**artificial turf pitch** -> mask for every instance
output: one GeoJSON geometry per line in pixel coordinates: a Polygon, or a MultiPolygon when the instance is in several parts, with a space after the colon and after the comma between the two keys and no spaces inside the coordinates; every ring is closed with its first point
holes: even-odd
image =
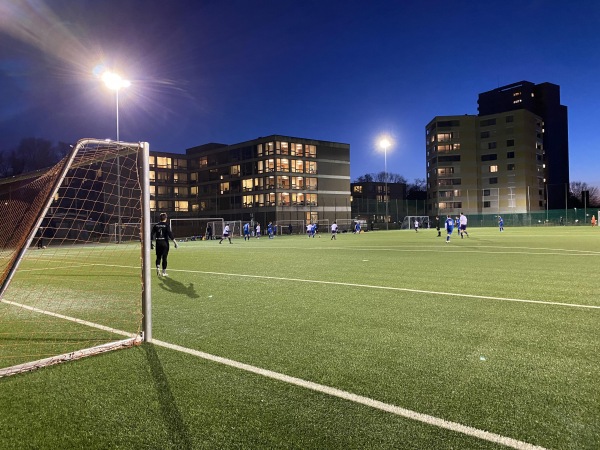
{"type": "MultiPolygon", "coordinates": [[[[169,277],[153,277],[153,339],[338,390],[503,437],[524,447],[595,449],[600,447],[599,329],[600,309],[597,287],[600,230],[585,227],[506,228],[473,228],[464,240],[455,234],[447,245],[435,230],[375,232],[309,239],[302,235],[234,241],[233,245],[211,241],[184,242],[169,254],[169,277]]],[[[145,344],[137,348],[107,354],[0,380],[0,448],[330,448],[489,449],[506,447],[473,434],[442,428],[433,421],[419,421],[158,345],[145,344]]]]}

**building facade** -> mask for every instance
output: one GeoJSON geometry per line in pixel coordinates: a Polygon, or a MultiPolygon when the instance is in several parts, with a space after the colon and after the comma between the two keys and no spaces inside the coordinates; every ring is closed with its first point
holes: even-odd
{"type": "Polygon", "coordinates": [[[481,94],[479,101],[480,115],[437,116],[426,125],[426,148],[428,211],[430,215],[458,214],[462,211],[468,214],[495,214],[524,213],[563,206],[568,182],[568,147],[565,143],[566,135],[566,110],[556,95],[558,86],[545,83],[537,87],[531,83],[521,82],[481,94]],[[551,132],[542,113],[551,118],[549,123],[554,126],[551,132]]]}
{"type": "Polygon", "coordinates": [[[348,144],[275,135],[231,145],[212,143],[190,148],[183,154],[151,152],[150,161],[151,209],[157,212],[167,212],[171,217],[188,218],[200,218],[215,217],[227,220],[254,221],[263,224],[270,222],[301,221],[317,223],[324,220],[350,219],[350,148],[348,144]]]}

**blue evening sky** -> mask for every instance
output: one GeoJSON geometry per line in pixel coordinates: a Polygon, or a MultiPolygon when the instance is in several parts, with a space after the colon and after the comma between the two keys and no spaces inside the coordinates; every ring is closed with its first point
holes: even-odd
{"type": "Polygon", "coordinates": [[[115,97],[93,74],[102,67],[113,68],[132,81],[132,86],[119,92],[120,138],[125,141],[148,141],[152,150],[182,153],[187,148],[209,142],[231,144],[275,134],[348,143],[351,147],[351,177],[384,170],[383,154],[376,149],[379,135],[390,134],[395,144],[388,150],[388,171],[404,175],[409,181],[425,177],[424,126],[436,115],[477,114],[477,94],[521,80],[560,84],[562,101],[569,109],[570,179],[600,186],[600,156],[592,132],[600,122],[600,1],[514,0],[499,1],[261,0],[0,0],[0,150],[12,150],[24,136],[71,142],[83,137],[116,138],[115,97]]]}

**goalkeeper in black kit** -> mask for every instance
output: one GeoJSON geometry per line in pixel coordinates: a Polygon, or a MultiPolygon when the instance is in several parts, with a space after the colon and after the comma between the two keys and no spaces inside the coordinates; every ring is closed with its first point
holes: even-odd
{"type": "Polygon", "coordinates": [[[167,213],[161,213],[159,217],[160,221],[153,226],[151,233],[151,241],[155,240],[156,242],[155,249],[156,247],[156,265],[157,275],[165,277],[168,276],[166,269],[168,264],[167,259],[169,251],[169,240],[170,238],[173,242],[176,249],[178,246],[167,220],[167,213]],[[162,272],[160,271],[162,266],[162,272]]]}

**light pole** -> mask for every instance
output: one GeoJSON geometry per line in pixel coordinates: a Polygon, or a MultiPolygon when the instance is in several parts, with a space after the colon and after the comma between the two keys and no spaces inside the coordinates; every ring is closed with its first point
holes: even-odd
{"type": "Polygon", "coordinates": [[[385,192],[384,191],[385,199],[385,214],[386,230],[389,230],[388,209],[389,196],[388,195],[388,186],[387,163],[387,150],[390,145],[390,141],[386,138],[382,138],[379,143],[380,147],[384,149],[384,176],[385,188],[384,186],[385,192]]]}
{"type": "MultiPolygon", "coordinates": [[[[122,78],[121,76],[113,72],[105,71],[102,76],[103,81],[108,88],[115,91],[116,105],[116,137],[117,147],[120,139],[119,134],[119,90],[130,86],[131,82],[122,78]]],[[[118,219],[116,229],[117,243],[121,243],[121,219],[122,215],[121,208],[121,185],[120,178],[121,174],[120,163],[120,158],[118,153],[119,149],[117,148],[117,157],[116,161],[117,167],[117,211],[118,219]]]]}

